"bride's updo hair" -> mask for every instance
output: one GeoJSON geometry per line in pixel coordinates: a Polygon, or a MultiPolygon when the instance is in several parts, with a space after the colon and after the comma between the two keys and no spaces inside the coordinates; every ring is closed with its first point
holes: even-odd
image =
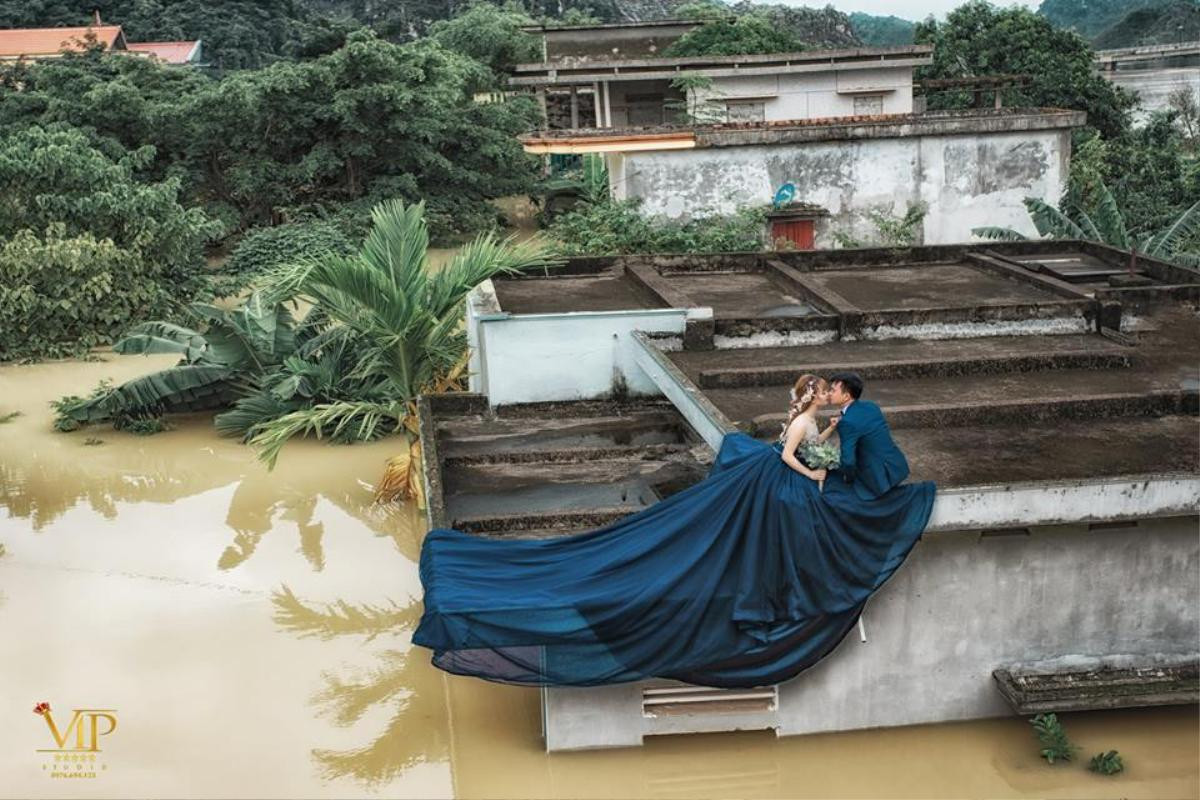
{"type": "Polygon", "coordinates": [[[806,373],[798,378],[791,390],[791,399],[787,421],[784,425],[785,432],[795,418],[806,410],[813,402],[818,392],[823,391],[827,386],[827,382],[821,377],[806,373]]]}

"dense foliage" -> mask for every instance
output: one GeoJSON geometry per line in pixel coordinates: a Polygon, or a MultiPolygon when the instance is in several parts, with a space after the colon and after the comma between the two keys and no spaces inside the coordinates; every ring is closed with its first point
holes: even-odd
{"type": "Polygon", "coordinates": [[[804,49],[804,44],[799,38],[784,30],[775,27],[765,18],[755,15],[721,17],[706,20],[703,24],[685,34],[669,46],[663,53],[668,57],[735,55],[796,52],[804,49]]]}
{"type": "Polygon", "coordinates": [[[0,93],[0,130],[66,122],[86,133],[94,146],[113,153],[150,147],[135,171],[141,178],[179,177],[183,199],[224,220],[229,230],[284,221],[303,214],[325,216],[339,210],[357,214],[364,223],[373,204],[384,198],[427,199],[435,235],[439,240],[490,226],[496,216],[487,200],[528,190],[536,173],[537,160],[525,155],[515,137],[536,119],[536,106],[526,99],[487,105],[472,103],[471,91],[489,75],[486,66],[428,39],[401,46],[382,41],[368,30],[352,32],[340,50],[308,61],[276,63],[266,69],[233,73],[219,80],[134,59],[93,53],[47,63],[0,65],[0,85],[22,90],[0,93]]]}
{"type": "Polygon", "coordinates": [[[1093,46],[1099,49],[1179,43],[1200,40],[1200,4],[1193,0],[1172,0],[1135,8],[1093,38],[1093,46]]]}
{"type": "Polygon", "coordinates": [[[0,361],[85,354],[90,348],[112,342],[129,320],[161,312],[170,304],[167,287],[147,273],[147,263],[135,252],[120,248],[108,240],[98,240],[89,234],[67,237],[62,225],[55,223],[42,236],[26,229],[0,244],[0,361]]]}
{"type": "Polygon", "coordinates": [[[0,360],[84,353],[90,347],[109,342],[130,322],[151,315],[169,314],[194,296],[208,290],[202,244],[220,228],[201,211],[179,205],[179,180],[137,181],[134,174],[152,158],[152,150],[120,151],[117,158],[91,145],[86,134],[68,127],[30,127],[0,135],[0,184],[6,189],[0,198],[0,360]]]}
{"type": "MultiPolygon", "coordinates": [[[[1116,136],[1129,127],[1129,113],[1134,101],[1131,94],[1114,86],[1094,70],[1091,47],[1080,35],[1054,27],[1048,19],[1018,6],[998,8],[983,0],[972,0],[949,13],[942,23],[930,17],[916,27],[915,42],[934,45],[933,64],[920,70],[917,78],[950,78],[1004,74],[1030,75],[1031,85],[1004,90],[1004,105],[1020,107],[1051,107],[1086,110],[1089,124],[1107,137],[1116,136]]],[[[929,108],[968,108],[973,98],[969,92],[940,92],[929,97],[929,108]]]]}
{"type": "Polygon", "coordinates": [[[638,211],[638,201],[617,202],[602,200],[598,202],[583,203],[577,209],[558,216],[548,230],[548,235],[558,241],[560,251],[566,255],[600,255],[630,253],[666,253],[748,251],[761,249],[766,209],[749,209],[728,217],[710,217],[698,218],[685,223],[666,221],[644,216],[638,211]]]}
{"type": "Polygon", "coordinates": [[[849,14],[854,32],[866,46],[896,46],[912,44],[915,30],[915,23],[895,16],[879,16],[857,12],[849,14]]]}
{"type": "Polygon", "coordinates": [[[355,250],[351,238],[337,225],[327,220],[313,220],[252,229],[240,239],[222,268],[222,275],[227,276],[229,284],[216,293],[220,295],[228,295],[240,288],[267,277],[275,272],[329,254],[348,256],[355,250]]]}

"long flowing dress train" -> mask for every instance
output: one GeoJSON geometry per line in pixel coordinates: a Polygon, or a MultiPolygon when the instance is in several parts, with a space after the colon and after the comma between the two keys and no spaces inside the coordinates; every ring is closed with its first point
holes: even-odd
{"type": "Polygon", "coordinates": [[[873,501],[864,501],[833,471],[823,487],[790,469],[780,458],[781,449],[739,433],[726,434],[707,479],[654,505],[597,530],[553,539],[488,539],[449,529],[432,530],[424,541],[419,562],[426,607],[412,641],[434,651],[433,663],[445,671],[513,684],[589,686],[663,677],[714,687],[751,687],[783,682],[820,660],[852,629],[868,599],[902,563],[928,524],[935,493],[933,482],[904,484],[873,501]]]}

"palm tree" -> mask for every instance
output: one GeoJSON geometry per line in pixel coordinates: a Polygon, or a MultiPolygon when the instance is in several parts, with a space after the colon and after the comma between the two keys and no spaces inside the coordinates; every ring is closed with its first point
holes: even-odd
{"type": "Polygon", "coordinates": [[[325,254],[274,273],[265,288],[234,313],[200,305],[195,312],[207,325],[200,331],[155,321],[135,328],[114,348],[123,353],[179,352],[183,357],[178,366],[111,388],[105,386],[88,398],[64,398],[58,405],[63,428],[126,416],[226,407],[215,419],[219,431],[248,440],[272,466],[284,444],[294,436],[328,437],[338,441],[364,441],[399,432],[407,434],[409,447],[391,463],[384,485],[408,494],[419,488],[413,471],[416,449],[415,401],[420,393],[460,387],[466,370],[467,338],[462,324],[465,299],[473,288],[494,276],[556,266],[558,262],[539,241],[519,243],[487,233],[466,245],[441,269],[433,269],[426,258],[429,243],[423,203],[408,205],[399,200],[383,202],[372,211],[373,227],[358,255],[325,254]],[[301,323],[294,323],[285,303],[298,300],[313,305],[301,323]]]}
{"type": "Polygon", "coordinates": [[[286,269],[274,278],[277,293],[312,303],[322,316],[319,352],[336,352],[339,366],[330,366],[328,374],[355,387],[341,399],[314,403],[252,423],[245,433],[270,464],[285,442],[297,435],[331,436],[362,441],[406,428],[415,438],[415,399],[423,392],[444,390],[459,385],[466,369],[467,339],[463,323],[465,298],[474,287],[496,275],[521,273],[558,264],[541,243],[500,240],[488,233],[466,245],[440,270],[432,269],[427,262],[428,238],[423,204],[406,205],[401,201],[388,201],[373,210],[374,225],[360,252],[352,258],[331,254],[286,269]]]}
{"type": "MultiPolygon", "coordinates": [[[[1037,198],[1025,198],[1024,204],[1038,232],[1043,238],[1080,239],[1103,243],[1124,250],[1132,250],[1147,256],[1173,262],[1182,266],[1200,267],[1200,253],[1196,249],[1200,234],[1200,201],[1194,204],[1161,230],[1139,234],[1131,233],[1122,213],[1108,187],[1100,180],[1086,198],[1092,202],[1063,202],[1056,208],[1037,198]]],[[[1010,228],[990,227],[972,228],[973,235],[996,240],[1017,241],[1029,238],[1010,228]]]]}

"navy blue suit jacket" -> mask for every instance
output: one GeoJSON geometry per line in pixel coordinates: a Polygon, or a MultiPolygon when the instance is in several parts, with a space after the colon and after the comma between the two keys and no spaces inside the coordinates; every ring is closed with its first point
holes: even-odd
{"type": "Polygon", "coordinates": [[[878,405],[868,400],[858,399],[850,404],[838,424],[837,431],[840,439],[841,461],[839,469],[844,479],[851,483],[857,495],[866,500],[876,499],[905,480],[909,474],[909,466],[905,457],[893,441],[888,425],[878,405]]]}

